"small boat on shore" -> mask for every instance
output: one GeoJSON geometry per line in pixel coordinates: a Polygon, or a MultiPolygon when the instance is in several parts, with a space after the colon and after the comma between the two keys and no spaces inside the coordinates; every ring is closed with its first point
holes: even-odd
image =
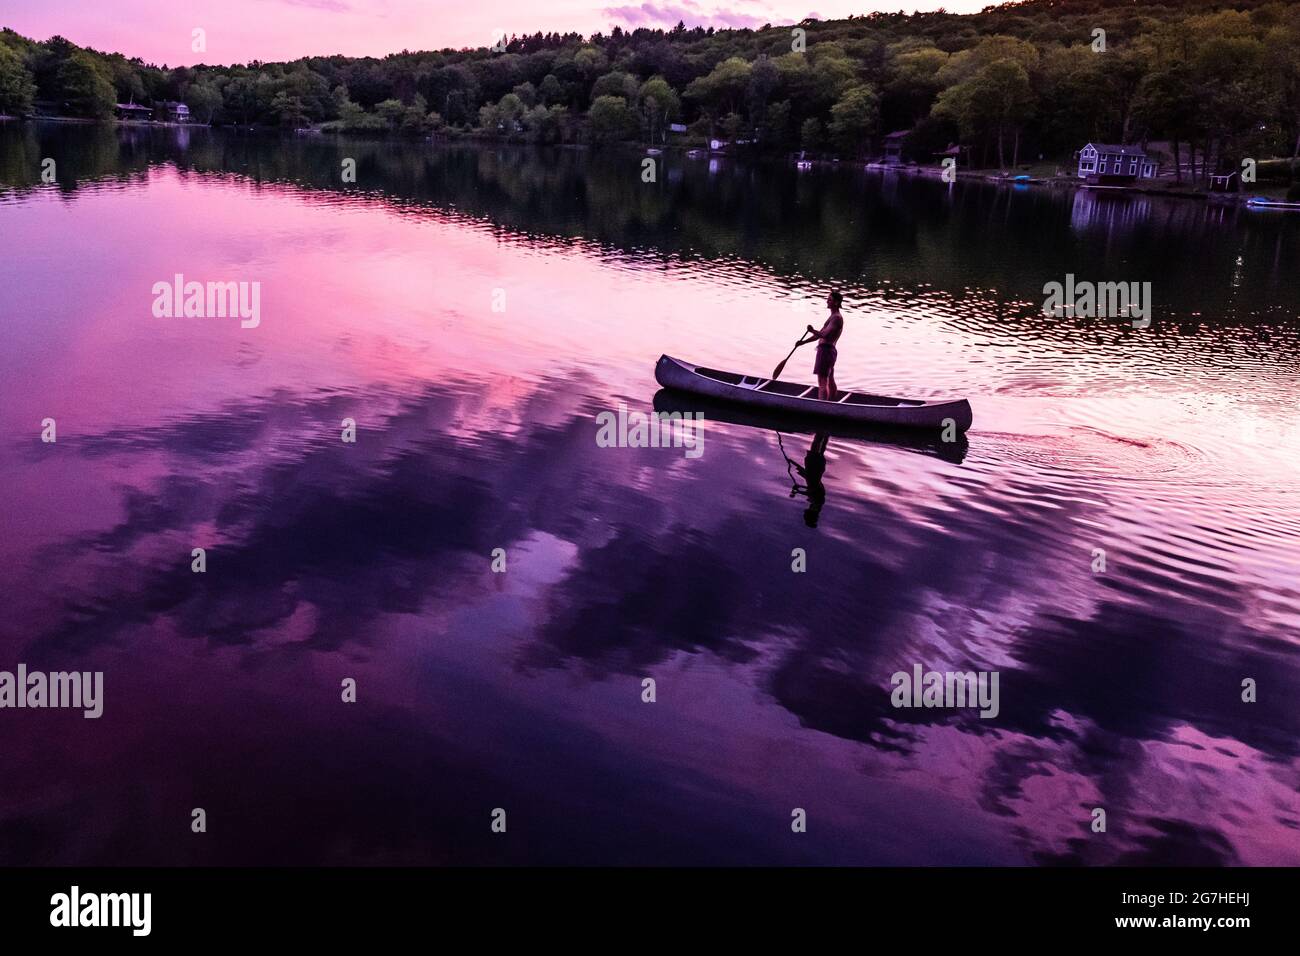
{"type": "Polygon", "coordinates": [[[965,432],[971,425],[974,416],[966,399],[932,401],[907,399],[875,395],[860,391],[845,391],[834,401],[817,399],[817,386],[775,380],[762,376],[750,376],[698,366],[663,354],[656,365],[655,376],[660,386],[720,400],[799,415],[812,415],[848,421],[908,428],[943,429],[951,422],[958,432],[965,432]]]}

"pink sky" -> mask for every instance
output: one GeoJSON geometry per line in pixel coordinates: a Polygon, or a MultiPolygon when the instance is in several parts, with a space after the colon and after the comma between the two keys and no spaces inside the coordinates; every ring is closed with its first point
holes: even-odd
{"type": "Polygon", "coordinates": [[[0,0],[0,25],[43,41],[56,33],[78,44],[173,66],[200,62],[223,64],[254,60],[285,60],[307,55],[382,55],[397,51],[485,46],[500,32],[575,31],[588,34],[614,26],[672,27],[680,18],[689,26],[746,27],[795,22],[805,17],[833,18],[879,10],[947,9],[953,12],[973,12],[987,5],[987,0],[703,0],[547,0],[546,4],[504,0],[479,0],[471,4],[439,0],[116,0],[110,4],[100,0],[0,0]],[[192,52],[191,37],[195,27],[206,31],[206,53],[192,52]]]}

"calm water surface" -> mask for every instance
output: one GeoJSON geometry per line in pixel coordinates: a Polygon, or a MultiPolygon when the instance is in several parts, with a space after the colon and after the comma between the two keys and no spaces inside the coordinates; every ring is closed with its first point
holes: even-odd
{"type": "MultiPolygon", "coordinates": [[[[0,478],[2,485],[0,668],[103,670],[106,712],[0,711],[0,864],[235,863],[1300,863],[1300,429],[1300,217],[1149,199],[918,181],[855,170],[813,171],[669,157],[659,184],[641,184],[639,157],[54,126],[0,129],[0,478]],[[846,291],[839,383],[918,397],[969,396],[976,423],[962,447],[836,434],[829,441],[823,500],[798,477],[813,436],[711,409],[701,458],[677,450],[597,448],[598,412],[653,409],[660,352],[750,373],[773,367],[834,285],[846,291]],[[1042,285],[1065,277],[1152,282],[1152,328],[1042,317],[1042,285]],[[913,667],[1000,671],[1001,714],[891,708],[890,674],[913,667]],[[186,279],[261,282],[261,323],[152,317],[154,282],[186,279]],[[189,833],[191,808],[207,810],[209,834],[189,833]],[[508,810],[508,835],[490,834],[493,807],[508,810]],[[343,158],[358,160],[357,185],[338,182],[343,158]],[[193,547],[208,549],[207,574],[190,573],[193,547]],[[790,833],[793,807],[808,810],[808,833],[790,833]],[[40,184],[44,157],[55,158],[59,184],[40,184]],[[342,419],[357,420],[357,444],[339,442],[342,419]],[[339,702],[344,678],[358,681],[358,703],[339,702]],[[506,549],[508,573],[490,573],[492,549],[506,549]],[[1107,810],[1107,833],[1090,832],[1092,808],[1107,810]],[[57,444],[38,440],[44,418],[57,420],[57,444]],[[640,702],[644,677],[657,680],[657,704],[640,702]],[[1258,702],[1241,702],[1242,679],[1258,681],[1258,702]],[[791,573],[794,548],[806,549],[808,573],[791,573]]],[[[812,355],[800,351],[784,377],[808,380],[812,355]]]]}

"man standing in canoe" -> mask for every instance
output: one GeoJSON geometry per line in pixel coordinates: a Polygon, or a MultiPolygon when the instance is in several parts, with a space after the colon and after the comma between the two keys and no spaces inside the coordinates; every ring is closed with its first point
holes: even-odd
{"type": "Polygon", "coordinates": [[[833,373],[837,355],[836,344],[843,330],[843,318],[840,312],[842,297],[840,291],[830,291],[826,301],[830,314],[821,330],[816,330],[810,325],[806,326],[808,334],[819,340],[816,350],[814,369],[818,384],[818,399],[833,401],[838,393],[833,373]]]}

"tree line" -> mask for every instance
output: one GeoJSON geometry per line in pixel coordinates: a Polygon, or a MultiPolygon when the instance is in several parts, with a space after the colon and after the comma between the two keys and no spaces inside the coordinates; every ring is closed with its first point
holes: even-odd
{"type": "Polygon", "coordinates": [[[0,114],[27,115],[36,112],[107,120],[118,103],[186,102],[198,122],[382,134],[478,136],[546,143],[664,142],[671,124],[684,124],[688,142],[719,137],[743,149],[856,158],[875,154],[884,133],[908,130],[904,156],[926,162],[953,143],[965,148],[969,165],[1008,167],[1039,158],[1066,159],[1085,142],[1168,141],[1181,176],[1202,178],[1245,157],[1300,157],[1300,5],[1293,0],[1184,0],[1176,5],[1108,0],[1027,0],[964,16],[946,13],[877,14],[753,30],[639,29],[590,36],[552,33],[505,37],[495,48],[396,53],[385,57],[312,56],[290,62],[166,68],[78,46],[59,36],[40,42],[0,30],[0,114]]]}

